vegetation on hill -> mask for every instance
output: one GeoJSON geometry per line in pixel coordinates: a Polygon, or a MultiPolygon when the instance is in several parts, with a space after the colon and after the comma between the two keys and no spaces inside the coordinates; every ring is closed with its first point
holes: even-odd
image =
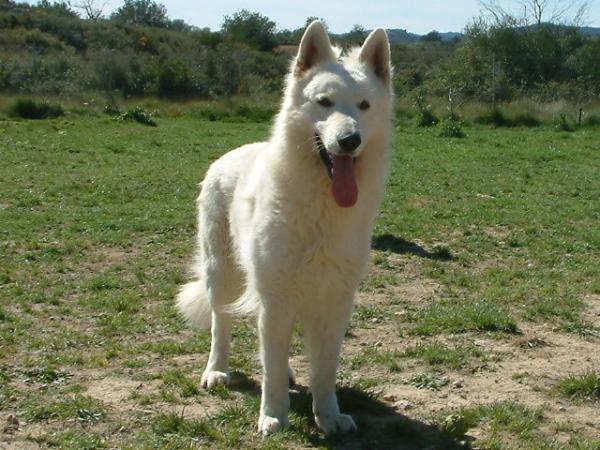
{"type": "MultiPolygon", "coordinates": [[[[165,7],[152,0],[128,0],[109,17],[103,18],[97,11],[78,14],[66,3],[51,3],[45,0],[34,6],[9,0],[0,0],[0,93],[26,95],[76,97],[99,92],[109,100],[121,97],[158,97],[174,99],[213,99],[240,95],[255,98],[279,92],[293,48],[282,51],[280,46],[297,44],[304,27],[293,30],[277,30],[273,20],[258,13],[242,10],[224,18],[221,31],[193,27],[180,20],[171,20],[165,7]]],[[[475,20],[467,27],[463,35],[447,36],[434,31],[411,42],[392,45],[393,61],[396,68],[395,86],[398,96],[409,99],[427,97],[450,98],[456,105],[470,99],[491,104],[527,97],[545,101],[566,100],[580,102],[596,99],[600,93],[600,39],[575,27],[541,24],[526,26],[509,20],[493,21],[475,20]]],[[[357,24],[349,33],[333,37],[343,47],[359,44],[368,32],[357,24]]]]}

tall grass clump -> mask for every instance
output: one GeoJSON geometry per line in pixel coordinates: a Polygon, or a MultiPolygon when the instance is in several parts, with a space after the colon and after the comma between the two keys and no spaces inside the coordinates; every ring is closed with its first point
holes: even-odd
{"type": "Polygon", "coordinates": [[[152,116],[152,113],[148,112],[142,107],[138,105],[129,109],[124,113],[120,117],[121,120],[132,120],[145,125],[156,127],[157,125],[152,116]]]}
{"type": "Polygon", "coordinates": [[[418,114],[416,118],[416,123],[418,127],[430,127],[434,126],[440,122],[439,118],[432,112],[430,108],[423,108],[418,114]]]}
{"type": "Polygon", "coordinates": [[[54,118],[64,115],[63,107],[58,104],[50,104],[44,100],[40,101],[37,101],[33,99],[16,99],[8,109],[8,113],[10,117],[28,119],[41,119],[54,118]]]}
{"type": "Polygon", "coordinates": [[[590,370],[590,371],[578,376],[574,375],[570,375],[562,379],[558,385],[558,388],[561,393],[574,399],[584,399],[600,401],[600,374],[590,370]]]}
{"type": "Polygon", "coordinates": [[[442,121],[440,125],[441,128],[439,134],[440,137],[459,138],[463,138],[467,136],[463,129],[463,125],[461,120],[455,116],[450,116],[442,121]]]}

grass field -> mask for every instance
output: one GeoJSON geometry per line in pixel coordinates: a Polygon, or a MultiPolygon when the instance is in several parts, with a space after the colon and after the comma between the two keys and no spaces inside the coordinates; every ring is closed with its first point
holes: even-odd
{"type": "Polygon", "coordinates": [[[259,402],[260,373],[252,321],[240,321],[233,335],[233,386],[208,392],[198,388],[209,345],[209,333],[187,330],[172,307],[177,285],[184,281],[193,250],[197,186],[210,162],[232,147],[268,136],[268,124],[208,122],[186,117],[157,119],[157,128],[103,117],[67,116],[57,120],[0,122],[0,448],[127,449],[251,448],[430,449],[600,449],[600,128],[588,127],[569,134],[550,127],[498,129],[470,126],[464,139],[440,138],[437,131],[400,124],[396,129],[394,157],[386,198],[374,232],[372,267],[359,292],[356,309],[345,341],[339,378],[341,408],[355,416],[360,430],[352,436],[323,439],[312,422],[301,338],[295,337],[291,359],[300,383],[292,391],[291,429],[264,440],[255,431],[259,402]]]}

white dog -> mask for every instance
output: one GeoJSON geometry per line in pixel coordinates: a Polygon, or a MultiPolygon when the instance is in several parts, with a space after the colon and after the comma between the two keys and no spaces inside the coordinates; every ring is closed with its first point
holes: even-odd
{"type": "Polygon", "coordinates": [[[383,194],[389,159],[392,96],[389,41],[383,28],[372,31],[362,47],[343,57],[333,48],[322,24],[315,20],[306,30],[286,82],[284,98],[269,141],[242,146],[228,153],[211,165],[204,179],[198,201],[198,258],[193,268],[198,280],[184,285],[177,298],[178,307],[189,322],[198,326],[208,326],[212,318],[212,343],[208,363],[202,377],[202,386],[209,387],[229,382],[228,363],[232,313],[257,311],[263,373],[262,397],[258,430],[264,434],[275,432],[288,425],[289,394],[288,363],[289,349],[294,323],[301,322],[310,361],[310,385],[315,423],[327,434],[356,430],[356,426],[351,416],[340,413],[336,395],[336,374],[341,345],[352,310],[355,292],[367,268],[373,222],[383,194]]]}

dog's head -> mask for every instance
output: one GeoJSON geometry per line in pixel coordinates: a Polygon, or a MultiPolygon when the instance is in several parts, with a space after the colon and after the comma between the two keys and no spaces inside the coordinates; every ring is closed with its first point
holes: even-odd
{"type": "Polygon", "coordinates": [[[353,166],[360,163],[361,155],[380,129],[387,130],[387,123],[382,127],[382,121],[389,121],[391,90],[390,46],[386,32],[382,29],[376,29],[368,37],[362,47],[353,50],[346,56],[340,57],[338,50],[332,48],[327,32],[321,22],[315,20],[306,28],[290,77],[293,87],[289,105],[294,112],[294,120],[305,129],[309,129],[314,139],[314,148],[323,162],[324,168],[332,179],[334,197],[339,206],[350,207],[356,203],[358,193],[353,166]]]}

